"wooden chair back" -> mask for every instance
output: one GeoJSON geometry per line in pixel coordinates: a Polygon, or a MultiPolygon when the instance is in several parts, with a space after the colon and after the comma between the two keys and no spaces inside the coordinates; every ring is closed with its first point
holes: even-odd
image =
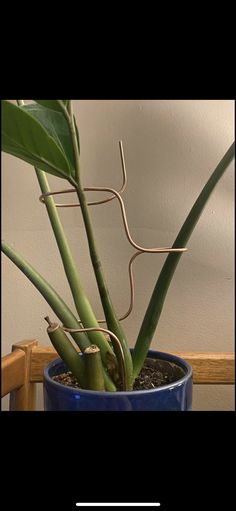
{"type": "MultiPolygon", "coordinates": [[[[10,393],[10,400],[9,409],[12,411],[34,411],[36,406],[36,383],[42,383],[44,368],[48,363],[58,357],[58,355],[53,347],[40,345],[37,340],[29,340],[13,344],[11,353],[2,358],[2,377],[1,395],[2,397],[10,393]]],[[[234,368],[234,354],[227,352],[169,352],[181,357],[189,362],[193,369],[193,383],[198,384],[234,384],[235,379],[234,368]]]]}

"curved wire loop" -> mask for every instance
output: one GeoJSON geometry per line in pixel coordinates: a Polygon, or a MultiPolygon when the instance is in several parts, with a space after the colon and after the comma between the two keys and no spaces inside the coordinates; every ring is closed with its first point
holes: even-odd
{"type": "MultiPolygon", "coordinates": [[[[134,282],[132,268],[133,263],[137,256],[146,253],[171,253],[186,252],[188,248],[174,248],[170,247],[150,248],[143,247],[134,242],[131,236],[129,229],[125,207],[121,194],[125,189],[127,182],[127,175],[122,141],[119,141],[119,143],[123,181],[121,189],[118,191],[109,187],[85,187],[83,191],[92,191],[107,192],[113,195],[106,199],[99,201],[88,202],[87,205],[94,205],[103,204],[117,198],[120,206],[125,233],[129,242],[137,251],[131,258],[129,262],[128,269],[130,288],[130,304],[127,312],[119,318],[119,321],[126,319],[131,313],[133,309],[134,299],[134,282]]],[[[50,192],[43,194],[39,197],[40,201],[45,204],[45,198],[56,195],[67,193],[75,193],[76,189],[69,189],[56,192],[50,192]]],[[[59,203],[55,203],[55,207],[80,207],[80,203],[73,203],[67,204],[59,203]]],[[[99,319],[97,323],[106,323],[106,319],[99,319]]]]}
{"type": "MultiPolygon", "coordinates": [[[[120,195],[125,190],[127,182],[127,175],[125,161],[122,141],[119,141],[119,145],[121,161],[122,171],[122,186],[119,191],[120,195]]],[[[45,203],[45,198],[51,196],[63,194],[68,193],[75,193],[75,191],[72,187],[72,189],[68,189],[60,191],[54,192],[49,192],[42,194],[39,198],[40,202],[45,203]]],[[[111,201],[117,197],[114,194],[113,196],[99,201],[95,201],[89,202],[87,204],[88,206],[93,205],[103,204],[111,201]]],[[[55,203],[55,206],[59,208],[62,207],[80,207],[80,203],[55,203]]],[[[86,188],[83,190],[88,191],[96,191],[96,187],[95,189],[91,188],[86,188]]]]}
{"type": "Polygon", "coordinates": [[[123,348],[121,343],[117,336],[111,331],[105,328],[94,327],[84,328],[74,329],[68,328],[63,325],[62,324],[62,328],[65,332],[74,333],[78,333],[98,331],[105,333],[112,337],[115,341],[119,350],[120,356],[122,362],[121,367],[121,372],[122,386],[125,390],[126,374],[125,360],[123,348]]]}

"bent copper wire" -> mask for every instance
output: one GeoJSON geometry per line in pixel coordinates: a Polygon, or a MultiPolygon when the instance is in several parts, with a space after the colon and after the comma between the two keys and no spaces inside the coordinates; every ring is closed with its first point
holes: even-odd
{"type": "MultiPolygon", "coordinates": [[[[137,256],[138,256],[144,253],[145,252],[138,251],[132,256],[129,262],[128,269],[129,278],[130,288],[130,304],[128,310],[125,314],[118,318],[119,321],[121,321],[127,318],[131,313],[133,309],[134,301],[134,281],[132,269],[132,265],[137,256]]],[[[104,323],[106,323],[106,319],[98,319],[97,321],[99,324],[104,323]]]]}
{"type": "Polygon", "coordinates": [[[99,331],[107,334],[112,337],[115,341],[119,350],[121,356],[122,364],[121,370],[122,386],[124,390],[125,388],[126,375],[125,360],[124,353],[122,345],[120,341],[116,335],[111,331],[107,329],[103,328],[95,327],[84,328],[74,329],[68,328],[63,325],[62,324],[62,328],[65,332],[74,333],[79,333],[88,332],[99,331]]]}
{"type": "Polygon", "coordinates": [[[123,222],[125,229],[126,235],[131,245],[139,251],[141,252],[152,253],[162,253],[183,252],[187,251],[187,248],[173,248],[169,247],[155,248],[147,248],[140,246],[134,242],[130,234],[127,219],[124,203],[122,198],[118,192],[112,188],[104,187],[90,187],[88,188],[84,188],[85,191],[102,191],[109,192],[115,195],[117,198],[119,202],[121,210],[123,222]]]}
{"type": "MultiPolygon", "coordinates": [[[[128,273],[129,271],[130,293],[130,303],[128,311],[119,319],[120,321],[126,319],[130,314],[132,312],[134,299],[134,282],[132,270],[132,265],[137,256],[143,253],[170,253],[183,252],[187,251],[187,248],[173,248],[169,247],[155,248],[145,248],[135,243],[131,236],[127,220],[126,212],[123,200],[120,194],[124,191],[127,181],[127,176],[122,141],[119,141],[120,153],[122,165],[123,181],[122,187],[118,193],[114,188],[106,187],[85,187],[84,191],[99,191],[111,193],[113,197],[99,201],[86,203],[89,205],[95,205],[105,203],[116,198],[118,199],[121,210],[122,217],[126,235],[129,242],[137,251],[131,258],[129,262],[128,273]]],[[[75,193],[76,189],[69,189],[56,192],[50,192],[40,195],[39,200],[43,203],[45,203],[44,198],[50,196],[66,193],[75,193]]],[[[58,207],[80,207],[80,204],[75,203],[71,204],[54,204],[58,207]]],[[[98,320],[98,323],[106,323],[106,319],[98,320]]]]}
{"type": "Polygon", "coordinates": [[[139,255],[143,254],[143,252],[139,251],[132,256],[129,262],[128,270],[129,274],[130,292],[130,304],[128,310],[124,315],[119,318],[119,321],[121,321],[127,318],[131,313],[133,309],[134,301],[134,281],[132,269],[132,265],[134,261],[139,255]]]}
{"type": "MultiPolygon", "coordinates": [[[[153,253],[162,253],[183,252],[187,251],[187,248],[173,248],[169,247],[153,248],[147,248],[140,246],[134,242],[130,234],[127,219],[124,203],[122,198],[119,192],[112,188],[106,187],[85,187],[83,191],[100,191],[112,193],[118,200],[120,205],[122,216],[123,222],[125,229],[126,235],[130,244],[140,252],[153,253]]],[[[39,199],[44,203],[44,197],[59,194],[72,192],[76,193],[77,190],[72,189],[56,192],[49,192],[41,195],[39,199]]],[[[64,205],[62,204],[59,206],[68,207],[77,206],[77,204],[69,204],[64,205]]],[[[109,200],[107,199],[104,201],[106,202],[109,200]]],[[[102,202],[96,202],[97,204],[102,202]]]]}
{"type": "MultiPolygon", "coordinates": [[[[132,268],[134,260],[140,255],[144,254],[146,252],[137,251],[131,258],[129,262],[128,269],[130,288],[130,304],[128,310],[125,314],[118,318],[119,322],[127,318],[131,313],[133,309],[134,303],[134,280],[132,268]]],[[[102,323],[106,323],[105,319],[100,320],[100,319],[96,321],[100,324],[102,323]]]]}
{"type": "MultiPolygon", "coordinates": [[[[122,171],[122,186],[119,191],[120,195],[124,191],[127,183],[127,176],[123,147],[122,141],[119,141],[119,145],[121,161],[122,171]]],[[[58,195],[66,193],[75,193],[75,189],[66,189],[68,190],[64,190],[56,192],[49,192],[42,194],[39,198],[40,202],[45,203],[44,197],[50,197],[48,196],[58,195]]],[[[115,199],[115,195],[113,196],[99,201],[95,201],[89,202],[87,204],[88,206],[93,205],[103,204],[111,201],[115,199]]],[[[80,207],[80,203],[55,203],[56,208],[57,207],[80,207]]],[[[86,191],[90,191],[90,188],[85,188],[86,191]]]]}
{"type": "MultiPolygon", "coordinates": [[[[83,191],[100,191],[112,193],[118,200],[120,205],[122,216],[124,226],[126,235],[130,244],[140,252],[153,253],[160,253],[183,252],[187,251],[187,248],[173,248],[169,247],[155,248],[147,248],[140,246],[134,242],[130,234],[127,219],[124,203],[122,198],[119,192],[112,188],[108,187],[85,187],[83,191]]],[[[56,192],[48,192],[40,196],[39,200],[44,203],[44,197],[50,196],[58,194],[73,192],[76,193],[76,190],[72,189],[56,192]]],[[[71,205],[66,204],[66,205],[61,204],[60,206],[66,207],[68,206],[73,207],[78,205],[76,204],[71,205]]],[[[109,200],[107,199],[104,201],[106,202],[109,200]]],[[[98,202],[95,203],[98,204],[98,202]]]]}

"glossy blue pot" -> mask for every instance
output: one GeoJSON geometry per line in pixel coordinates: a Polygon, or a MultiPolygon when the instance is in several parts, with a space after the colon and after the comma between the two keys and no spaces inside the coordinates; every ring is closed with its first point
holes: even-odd
{"type": "Polygon", "coordinates": [[[192,368],[186,361],[176,356],[165,353],[150,350],[148,353],[149,358],[165,360],[177,364],[186,371],[184,377],[174,383],[170,384],[150,390],[144,390],[124,392],[102,392],[78,389],[66,386],[54,381],[52,377],[68,370],[62,359],[58,359],[50,363],[44,370],[44,403],[45,411],[187,411],[191,410],[192,404],[192,368]]]}

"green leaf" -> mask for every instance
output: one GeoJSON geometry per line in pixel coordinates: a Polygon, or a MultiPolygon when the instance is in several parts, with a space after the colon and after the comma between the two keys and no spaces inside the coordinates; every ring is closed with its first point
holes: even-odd
{"type": "Polygon", "coordinates": [[[31,115],[38,120],[52,137],[60,148],[63,153],[65,157],[68,161],[71,169],[71,173],[73,176],[75,175],[74,156],[72,143],[70,134],[68,124],[65,118],[62,113],[55,111],[49,109],[40,105],[33,104],[29,104],[21,107],[23,109],[27,111],[31,115]]]}
{"type": "Polygon", "coordinates": [[[41,124],[30,114],[23,108],[14,105],[4,100],[2,102],[2,150],[23,160],[45,171],[58,177],[68,179],[71,175],[71,167],[61,148],[41,124]]]}
{"type": "MultiPolygon", "coordinates": [[[[132,354],[133,362],[133,370],[134,378],[137,377],[142,367],[148,351],[151,341],[156,329],[163,307],[166,295],[182,253],[170,253],[167,257],[156,284],[142,323],[134,349],[132,354]]],[[[199,219],[210,196],[216,185],[226,170],[235,155],[235,143],[233,143],[219,163],[199,195],[177,236],[172,248],[180,248],[185,246],[191,235],[199,219]]]]}
{"type": "MultiPolygon", "coordinates": [[[[60,105],[57,100],[33,100],[37,103],[44,108],[50,109],[52,111],[62,114],[63,111],[60,105]]],[[[76,134],[79,151],[80,154],[80,146],[79,133],[75,117],[74,115],[74,119],[76,134]]],[[[67,108],[69,100],[61,100],[66,107],[67,108]]],[[[25,105],[23,106],[28,108],[28,107],[32,108],[36,106],[32,104],[28,104],[30,105],[25,105]]],[[[65,118],[64,119],[64,125],[67,124],[65,118]]],[[[63,131],[65,131],[65,127],[63,127],[63,131]]],[[[69,130],[67,126],[67,128],[67,133],[69,130]]],[[[73,148],[72,150],[71,149],[73,155],[73,148]]],[[[73,165],[74,167],[74,162],[73,165]]]]}
{"type": "Polygon", "coordinates": [[[79,153],[80,155],[80,142],[79,133],[77,125],[75,115],[74,117],[74,122],[76,135],[78,147],[79,153]]]}
{"type": "MultiPolygon", "coordinates": [[[[62,112],[63,110],[59,102],[59,100],[38,100],[34,99],[35,102],[47,108],[55,111],[62,112]]],[[[63,104],[67,107],[68,103],[68,100],[61,100],[63,104]]]]}

